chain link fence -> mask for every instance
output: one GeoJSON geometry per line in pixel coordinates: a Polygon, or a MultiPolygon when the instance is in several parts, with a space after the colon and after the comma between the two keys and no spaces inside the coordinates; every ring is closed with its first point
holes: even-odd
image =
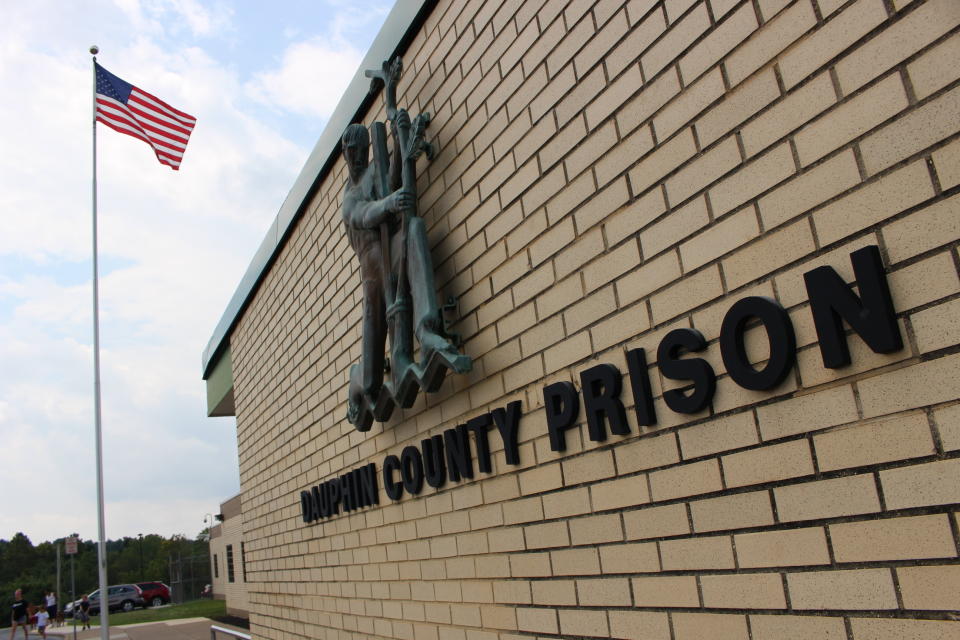
{"type": "Polygon", "coordinates": [[[208,553],[189,556],[169,555],[169,571],[172,602],[179,604],[189,601],[199,599],[201,593],[206,585],[212,583],[210,572],[210,561],[208,553]]]}

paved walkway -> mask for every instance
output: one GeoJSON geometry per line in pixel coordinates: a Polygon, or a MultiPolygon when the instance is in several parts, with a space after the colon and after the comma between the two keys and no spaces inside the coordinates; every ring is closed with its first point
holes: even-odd
{"type": "MultiPolygon", "coordinates": [[[[207,618],[189,618],[158,622],[144,623],[114,627],[110,627],[110,640],[210,640],[210,627],[214,625],[250,634],[241,628],[213,621],[207,618]]],[[[73,625],[66,624],[61,627],[47,629],[48,640],[73,640],[73,625]]],[[[81,631],[77,628],[77,640],[99,640],[102,631],[97,625],[88,630],[81,631]]],[[[8,640],[9,629],[1,629],[0,640],[8,640]]],[[[233,640],[232,636],[217,633],[217,640],[233,640]]],[[[42,638],[37,632],[31,632],[28,640],[39,640],[42,638]]],[[[16,640],[23,639],[22,632],[18,629],[16,640]]]]}

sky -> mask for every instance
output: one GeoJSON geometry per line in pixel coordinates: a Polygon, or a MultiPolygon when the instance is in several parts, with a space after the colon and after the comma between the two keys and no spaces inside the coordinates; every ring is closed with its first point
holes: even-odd
{"type": "Polygon", "coordinates": [[[97,125],[102,424],[106,535],[110,540],[144,533],[197,535],[222,502],[240,492],[234,417],[207,418],[200,356],[255,252],[392,5],[392,0],[249,0],[225,2],[192,0],[86,0],[82,2],[0,0],[0,106],[3,128],[0,161],[0,540],[22,531],[36,544],[74,533],[92,541],[98,537],[94,409],[91,212],[92,208],[92,69],[89,46],[99,45],[98,62],[111,73],[198,118],[179,172],[160,164],[146,143],[97,125]]]}

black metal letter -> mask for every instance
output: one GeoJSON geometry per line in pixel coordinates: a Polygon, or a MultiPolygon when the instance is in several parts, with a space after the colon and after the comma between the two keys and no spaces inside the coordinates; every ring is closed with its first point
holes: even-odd
{"type": "Polygon", "coordinates": [[[454,482],[460,481],[462,477],[473,479],[473,473],[472,460],[470,454],[468,433],[459,427],[444,430],[444,437],[449,479],[454,482]]]}
{"type": "Polygon", "coordinates": [[[767,297],[751,296],[738,301],[727,311],[722,324],[720,342],[722,359],[731,379],[743,388],[760,391],[774,388],[784,380],[794,365],[796,354],[796,341],[792,323],[785,309],[775,300],[767,297]],[[759,371],[752,366],[746,353],[744,337],[747,323],[751,317],[759,319],[767,332],[770,354],[767,365],[759,371]]]}
{"type": "Polygon", "coordinates": [[[566,451],[566,444],[564,431],[573,426],[579,413],[579,396],[572,383],[565,381],[560,381],[544,387],[543,392],[551,450],[556,451],[566,451]]]}
{"type": "Polygon", "coordinates": [[[328,502],[325,498],[325,493],[322,491],[323,485],[316,485],[311,489],[311,493],[314,510],[314,520],[316,520],[330,516],[328,502]]]}
{"type": "Polygon", "coordinates": [[[367,506],[379,504],[379,493],[378,489],[376,467],[374,463],[369,463],[362,468],[360,477],[361,483],[361,493],[364,497],[364,502],[367,506]]]}
{"type": "Polygon", "coordinates": [[[682,388],[663,392],[663,399],[674,412],[688,414],[697,413],[709,405],[715,392],[716,378],[714,371],[706,361],[700,358],[678,359],[681,351],[699,352],[706,348],[706,342],[702,334],[697,329],[681,328],[669,332],[663,339],[658,347],[658,365],[664,377],[673,380],[692,380],[694,390],[687,396],[682,388]]]}
{"type": "Polygon", "coordinates": [[[902,349],[903,343],[878,247],[872,244],[850,254],[860,295],[859,299],[832,267],[822,266],[804,274],[805,281],[824,366],[828,368],[837,368],[851,364],[851,360],[843,325],[844,319],[873,351],[879,353],[889,353],[902,349]]]}
{"type": "Polygon", "coordinates": [[[352,486],[350,481],[351,477],[350,474],[343,474],[338,479],[341,497],[341,502],[344,511],[352,511],[355,507],[354,503],[352,486]]]}
{"type": "Polygon", "coordinates": [[[393,455],[388,455],[384,460],[382,473],[384,481],[385,491],[388,497],[395,501],[400,500],[403,492],[403,484],[394,480],[393,473],[401,468],[400,462],[397,456],[393,455]]]}
{"type": "Polygon", "coordinates": [[[311,493],[308,491],[300,491],[301,503],[301,507],[302,519],[304,523],[310,523],[313,519],[313,510],[311,493]]]}
{"type": "Polygon", "coordinates": [[[644,349],[631,349],[626,352],[626,358],[634,400],[637,418],[639,426],[648,426],[655,425],[657,421],[654,407],[653,398],[646,358],[644,349]]]}
{"type": "Polygon", "coordinates": [[[316,485],[309,493],[313,494],[313,500],[316,504],[317,508],[315,520],[319,520],[321,518],[329,518],[331,514],[330,511],[330,498],[327,494],[327,490],[326,483],[316,485]]]}
{"type": "Polygon", "coordinates": [[[607,435],[604,421],[609,422],[611,432],[618,435],[626,435],[630,433],[623,404],[619,398],[622,388],[622,375],[616,367],[610,364],[603,363],[581,372],[580,376],[589,436],[592,441],[605,441],[607,435]]]}
{"type": "Polygon", "coordinates": [[[419,449],[411,445],[407,445],[403,450],[401,454],[401,476],[404,487],[409,494],[414,495],[418,494],[422,489],[424,477],[423,460],[419,449]]]}
{"type": "Polygon", "coordinates": [[[519,456],[518,431],[522,405],[521,401],[511,401],[506,408],[496,408],[491,412],[495,424],[502,439],[504,446],[505,460],[507,464],[516,465],[520,463],[519,456]]]}
{"type": "Polygon", "coordinates": [[[446,480],[446,468],[444,458],[444,441],[441,435],[436,435],[421,441],[426,481],[429,486],[436,488],[442,487],[446,480]]]}
{"type": "MultiPolygon", "coordinates": [[[[490,413],[488,413],[469,419],[464,426],[467,431],[473,431],[475,439],[477,453],[478,471],[485,473],[492,473],[492,468],[488,432],[493,423],[490,413]]],[[[465,433],[464,437],[468,437],[465,433]]]]}
{"type": "Polygon", "coordinates": [[[341,499],[341,490],[340,485],[337,479],[333,479],[324,483],[327,489],[329,498],[328,501],[331,515],[339,513],[339,506],[341,499]]]}

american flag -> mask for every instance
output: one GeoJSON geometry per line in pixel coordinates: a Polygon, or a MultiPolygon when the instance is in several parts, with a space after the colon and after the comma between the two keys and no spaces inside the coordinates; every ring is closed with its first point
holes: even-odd
{"type": "Polygon", "coordinates": [[[96,120],[119,132],[127,134],[147,142],[154,150],[159,161],[169,166],[174,170],[178,170],[192,130],[196,122],[195,118],[170,106],[152,95],[126,82],[95,63],[96,81],[96,120]]]}

